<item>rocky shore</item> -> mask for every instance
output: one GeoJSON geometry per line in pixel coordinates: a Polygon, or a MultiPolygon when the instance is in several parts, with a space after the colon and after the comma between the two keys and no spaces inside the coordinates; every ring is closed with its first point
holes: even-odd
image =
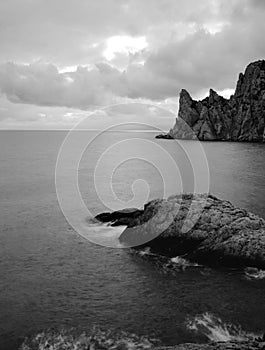
{"type": "Polygon", "coordinates": [[[265,342],[263,338],[259,338],[246,341],[230,342],[212,342],[205,344],[200,344],[190,343],[167,347],[159,346],[159,341],[155,339],[149,339],[145,337],[123,332],[104,331],[98,328],[95,328],[91,331],[78,333],[74,328],[67,330],[56,330],[52,329],[41,332],[34,336],[25,339],[19,348],[19,350],[74,350],[196,350],[194,349],[203,350],[265,350],[265,342]]]}
{"type": "Polygon", "coordinates": [[[173,139],[192,139],[206,141],[232,141],[265,142],[265,136],[264,129],[265,127],[265,59],[248,64],[244,74],[240,72],[235,92],[229,99],[226,99],[210,88],[209,96],[200,101],[193,100],[188,91],[183,89],[180,94],[178,117],[174,126],[166,135],[159,135],[158,138],[173,139]]]}
{"type": "Polygon", "coordinates": [[[100,346],[96,346],[88,340],[83,343],[72,341],[72,342],[68,340],[66,343],[61,343],[60,345],[61,347],[51,345],[51,347],[45,343],[37,348],[35,344],[31,347],[30,345],[25,345],[19,349],[22,350],[43,350],[41,349],[50,350],[62,350],[60,349],[69,350],[131,350],[265,350],[265,343],[253,342],[226,342],[203,344],[183,344],[171,347],[149,347],[143,346],[139,347],[127,346],[123,344],[112,345],[111,347],[106,346],[104,347],[100,346]]]}
{"type": "Polygon", "coordinates": [[[185,194],[172,196],[167,199],[159,199],[153,200],[145,205],[143,210],[131,209],[110,213],[99,214],[96,219],[102,222],[108,223],[113,226],[118,225],[127,225],[120,237],[121,243],[125,246],[139,248],[148,247],[154,252],[169,257],[181,256],[191,261],[210,266],[232,266],[243,267],[250,266],[260,269],[265,269],[265,220],[243,209],[235,207],[229,202],[207,194],[185,194]]]}
{"type": "Polygon", "coordinates": [[[156,350],[255,350],[259,349],[260,350],[265,349],[265,344],[264,342],[260,342],[254,341],[249,342],[245,341],[247,342],[223,342],[204,344],[183,344],[172,347],[157,348],[156,350]]]}

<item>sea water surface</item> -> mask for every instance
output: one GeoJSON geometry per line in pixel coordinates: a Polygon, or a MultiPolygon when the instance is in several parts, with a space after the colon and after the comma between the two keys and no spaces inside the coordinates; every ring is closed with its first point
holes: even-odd
{"type": "MultiPolygon", "coordinates": [[[[58,152],[67,132],[63,131],[0,131],[0,160],[1,164],[0,193],[0,350],[17,349],[24,337],[50,327],[74,327],[87,330],[94,325],[131,332],[140,335],[154,336],[167,345],[185,342],[204,341],[208,338],[216,339],[214,335],[221,327],[226,336],[228,324],[240,325],[244,331],[257,334],[265,330],[265,279],[255,280],[247,279],[243,272],[238,270],[213,270],[202,268],[193,268],[177,273],[171,273],[126,249],[107,248],[90,242],[76,233],[66,220],[57,201],[55,185],[55,168],[58,152]],[[195,332],[196,323],[206,325],[195,332]]],[[[265,145],[261,144],[218,142],[203,143],[210,170],[210,191],[217,196],[228,200],[265,218],[265,183],[264,175],[265,145]]],[[[84,201],[94,215],[106,209],[105,204],[98,198],[93,184],[96,161],[110,144],[130,138],[139,138],[153,142],[169,152],[183,170],[185,180],[183,190],[190,191],[193,187],[192,168],[184,159],[179,147],[175,142],[164,140],[154,140],[154,133],[120,132],[110,132],[104,134],[86,150],[80,163],[79,174],[80,188],[84,201]]],[[[140,159],[132,159],[117,168],[113,176],[113,190],[124,203],[133,197],[132,184],[136,179],[144,179],[150,186],[149,199],[163,196],[163,179],[155,167],[140,159]]],[[[101,180],[101,191],[108,187],[108,172],[119,151],[110,148],[101,180]]],[[[182,141],[191,152],[196,152],[196,142],[182,141]]],[[[179,191],[179,183],[172,181],[169,191],[173,194],[179,191]]]]}

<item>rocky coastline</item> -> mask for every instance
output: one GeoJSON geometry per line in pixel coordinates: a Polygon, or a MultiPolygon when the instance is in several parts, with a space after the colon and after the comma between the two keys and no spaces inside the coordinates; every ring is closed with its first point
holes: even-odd
{"type": "Polygon", "coordinates": [[[154,350],[222,350],[261,350],[265,348],[265,344],[264,337],[250,340],[240,341],[216,342],[210,342],[205,344],[187,343],[174,346],[159,346],[157,340],[149,339],[144,337],[140,337],[133,334],[129,334],[125,332],[121,332],[116,334],[111,331],[103,331],[98,329],[86,332],[78,332],[74,329],[66,330],[57,330],[51,329],[41,332],[34,336],[25,339],[19,348],[19,350],[73,350],[154,350]]]}
{"type": "Polygon", "coordinates": [[[210,89],[209,96],[199,101],[193,100],[189,93],[184,89],[180,92],[178,117],[174,126],[167,134],[158,135],[157,138],[172,139],[182,139],[206,141],[230,141],[253,142],[265,142],[265,60],[261,60],[249,64],[244,73],[240,73],[237,83],[235,93],[228,99],[221,96],[212,89],[210,89]]]}
{"type": "Polygon", "coordinates": [[[265,349],[265,342],[251,341],[250,342],[246,341],[247,342],[222,342],[203,344],[181,344],[174,347],[166,347],[154,349],[155,350],[255,350],[259,349],[260,350],[265,349]]]}
{"type": "Polygon", "coordinates": [[[172,196],[167,199],[159,199],[153,200],[145,205],[143,210],[135,209],[130,209],[109,213],[98,214],[95,219],[113,226],[122,225],[127,226],[119,238],[124,246],[140,249],[148,247],[154,252],[163,256],[170,257],[181,256],[190,261],[210,266],[218,266],[252,267],[258,269],[265,269],[265,223],[264,219],[243,209],[235,207],[228,201],[219,199],[209,194],[185,194],[172,196]]]}

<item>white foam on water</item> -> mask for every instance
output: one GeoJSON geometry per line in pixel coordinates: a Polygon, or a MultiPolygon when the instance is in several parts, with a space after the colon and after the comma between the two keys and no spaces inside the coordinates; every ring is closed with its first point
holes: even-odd
{"type": "Polygon", "coordinates": [[[152,254],[151,253],[151,251],[150,247],[148,247],[144,249],[139,251],[139,255],[143,256],[148,255],[152,254]]]}
{"type": "Polygon", "coordinates": [[[20,348],[22,350],[39,350],[46,349],[48,347],[54,350],[66,349],[89,349],[93,350],[106,349],[142,350],[150,350],[160,343],[158,339],[150,339],[144,336],[139,336],[133,333],[122,332],[115,332],[111,330],[102,330],[98,328],[95,328],[90,331],[76,334],[75,329],[62,329],[57,331],[51,330],[44,331],[24,340],[24,341],[20,348]]]}
{"type": "Polygon", "coordinates": [[[204,335],[211,341],[216,342],[242,341],[252,340],[258,336],[254,334],[245,332],[241,327],[233,324],[225,323],[219,318],[215,316],[210,313],[206,312],[206,313],[196,316],[192,319],[188,319],[186,325],[188,329],[204,335]]]}
{"type": "Polygon", "coordinates": [[[193,263],[179,256],[171,258],[171,262],[172,262],[180,266],[186,267],[190,267],[191,266],[196,267],[200,266],[199,264],[195,263],[193,263]]]}
{"type": "Polygon", "coordinates": [[[119,240],[119,238],[123,231],[125,230],[126,226],[119,226],[113,227],[108,224],[102,223],[104,224],[94,224],[84,225],[82,230],[82,234],[84,238],[97,244],[108,247],[114,247],[121,248],[123,247],[119,240]]]}
{"type": "Polygon", "coordinates": [[[260,270],[256,268],[249,268],[249,267],[244,270],[245,276],[247,279],[252,280],[260,280],[265,278],[265,272],[264,270],[260,270]]]}

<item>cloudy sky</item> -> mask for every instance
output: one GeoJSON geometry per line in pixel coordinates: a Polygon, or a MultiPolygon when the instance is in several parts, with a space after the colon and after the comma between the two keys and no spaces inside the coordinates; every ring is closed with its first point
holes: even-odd
{"type": "Polygon", "coordinates": [[[196,98],[204,97],[210,87],[227,96],[233,92],[238,74],[250,61],[265,58],[265,45],[264,41],[265,25],[265,0],[81,0],[9,0],[0,2],[0,128],[69,128],[92,111],[97,111],[91,120],[91,128],[103,127],[105,118],[115,118],[119,121],[142,121],[156,124],[164,130],[172,126],[178,106],[178,95],[181,88],[186,88],[196,98]],[[108,113],[107,106],[121,103],[129,103],[114,113],[108,113]],[[148,104],[146,108],[134,106],[128,105],[135,102],[148,104]],[[156,105],[166,109],[155,109],[156,105]]]}

